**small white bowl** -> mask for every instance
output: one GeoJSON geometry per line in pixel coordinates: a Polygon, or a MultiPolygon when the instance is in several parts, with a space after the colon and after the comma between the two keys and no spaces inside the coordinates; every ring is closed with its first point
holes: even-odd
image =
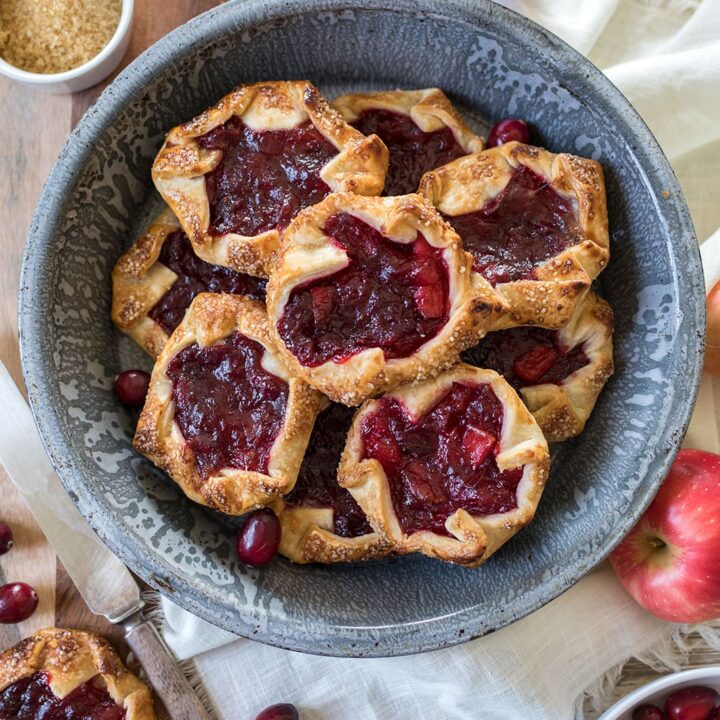
{"type": "Polygon", "coordinates": [[[628,694],[604,713],[598,720],[631,720],[632,710],[644,703],[651,703],[663,708],[665,700],[671,693],[682,688],[697,685],[707,686],[720,692],[720,666],[708,666],[675,673],[662,677],[643,686],[628,694]]]}
{"type": "Polygon", "coordinates": [[[134,9],[134,0],[122,0],[121,15],[118,25],[111,39],[99,53],[86,63],[66,72],[50,74],[29,72],[18,68],[0,58],[0,74],[20,83],[46,92],[57,93],[78,92],[99,83],[111,74],[117,67],[125,54],[129,43],[134,9]]]}

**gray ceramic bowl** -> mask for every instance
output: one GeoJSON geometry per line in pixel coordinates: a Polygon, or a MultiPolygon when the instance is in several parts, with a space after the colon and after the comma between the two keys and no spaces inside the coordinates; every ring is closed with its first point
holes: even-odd
{"type": "Polygon", "coordinates": [[[138,59],[108,88],[75,130],[52,172],[37,209],[26,250],[21,295],[21,343],[25,375],[35,416],[52,460],[77,505],[109,547],[140,576],[184,608],[239,634],[291,649],[345,656],[404,654],[441,647],[487,633],[529,613],[569,587],[608,554],[649,502],[681,441],[697,389],[704,326],[702,281],[696,240],[678,184],[653,137],[620,93],[590,64],[556,38],[521,17],[486,1],[386,0],[279,0],[227,3],[171,33],[138,59]],[[308,77],[330,95],[356,88],[441,86],[479,124],[510,115],[529,119],[538,144],[595,158],[606,167],[613,256],[601,284],[616,313],[616,374],[604,392],[584,435],[556,450],[552,475],[535,521],[480,570],[464,570],[417,556],[361,566],[301,568],[281,559],[261,572],[236,563],[231,528],[225,520],[190,503],[130,448],[134,420],[118,406],[112,392],[112,378],[120,370],[149,362],[130,342],[113,329],[109,319],[111,267],[156,203],[150,180],[150,165],[166,130],[199,112],[235,85],[256,80],[308,77]]]}

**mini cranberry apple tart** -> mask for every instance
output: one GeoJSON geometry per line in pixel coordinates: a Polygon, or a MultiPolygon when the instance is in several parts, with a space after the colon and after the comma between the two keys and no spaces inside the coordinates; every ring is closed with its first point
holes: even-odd
{"type": "Polygon", "coordinates": [[[498,328],[527,324],[559,329],[569,321],[577,304],[589,289],[592,281],[605,267],[609,259],[609,242],[605,191],[602,167],[596,161],[567,154],[554,154],[543,149],[510,141],[495,148],[461,158],[425,175],[421,182],[420,192],[437,207],[462,238],[464,246],[474,257],[473,269],[489,281],[509,302],[510,312],[502,318],[498,328]]]}
{"type": "Polygon", "coordinates": [[[322,396],[289,372],[271,337],[264,305],[244,296],[202,293],[196,297],[155,364],[146,401],[138,423],[134,443],[135,447],[171,476],[190,499],[230,515],[240,515],[255,507],[263,506],[291,490],[295,483],[316,414],[321,406],[322,396]]]}
{"type": "Polygon", "coordinates": [[[167,208],[152,223],[148,229],[117,262],[112,273],[113,291],[111,317],[116,326],[129,336],[149,354],[155,358],[159,355],[170,335],[180,323],[193,298],[201,292],[242,294],[264,300],[266,280],[235,271],[227,267],[209,264],[196,255],[189,240],[173,213],[167,208]]]}
{"type": "Polygon", "coordinates": [[[502,299],[481,276],[471,273],[472,257],[462,249],[458,236],[419,195],[373,198],[338,192],[299,214],[286,232],[281,249],[272,266],[267,292],[267,303],[273,334],[292,371],[334,400],[351,406],[398,384],[434,375],[456,362],[461,351],[474,344],[506,309],[502,299]]]}
{"type": "Polygon", "coordinates": [[[279,518],[281,528],[280,553],[297,563],[324,563],[347,562],[381,557],[388,552],[388,541],[374,532],[362,510],[347,489],[341,487],[337,480],[337,470],[355,410],[334,402],[318,415],[296,484],[292,492],[276,502],[273,507],[279,518]]]}
{"type": "Polygon", "coordinates": [[[179,219],[197,254],[207,262],[260,276],[266,276],[268,260],[278,247],[280,235],[300,209],[318,202],[332,191],[348,191],[370,195],[381,193],[388,162],[387,149],[376,136],[366,137],[343,121],[339,113],[328,104],[313,85],[306,81],[277,81],[240,86],[196,118],[171,130],[153,165],[152,174],[156,187],[179,219]]]}
{"type": "Polygon", "coordinates": [[[365,402],[354,419],[340,465],[340,485],[349,489],[377,532],[389,539],[393,550],[400,553],[416,552],[471,567],[478,566],[533,518],[549,472],[548,446],[535,420],[506,381],[492,370],[482,370],[461,363],[435,379],[404,386],[378,399],[365,402]]]}
{"type": "Polygon", "coordinates": [[[464,355],[466,361],[479,367],[495,369],[518,391],[548,440],[552,442],[563,441],[582,432],[601,391],[614,370],[612,348],[613,315],[608,303],[590,291],[579,306],[569,324],[558,330],[533,327],[518,327],[490,333],[464,355]]]}
{"type": "Polygon", "coordinates": [[[47,627],[0,654],[0,720],[66,720],[71,717],[86,720],[156,720],[149,688],[126,669],[115,652],[105,640],[91,633],[47,627]]]}
{"type": "Polygon", "coordinates": [[[484,147],[482,138],[474,134],[443,92],[435,87],[421,90],[400,90],[350,94],[339,97],[333,103],[347,122],[366,135],[375,134],[384,142],[389,151],[389,166],[385,184],[385,195],[402,195],[416,192],[421,178],[424,173],[469,153],[481,151],[484,147]]]}

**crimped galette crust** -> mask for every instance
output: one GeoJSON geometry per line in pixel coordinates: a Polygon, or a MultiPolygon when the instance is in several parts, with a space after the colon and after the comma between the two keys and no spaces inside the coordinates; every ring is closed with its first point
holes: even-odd
{"type": "Polygon", "coordinates": [[[388,395],[404,403],[413,417],[419,417],[430,410],[446,393],[453,383],[489,384],[503,405],[504,417],[496,462],[501,471],[525,466],[517,492],[517,508],[506,513],[484,516],[474,516],[460,508],[447,518],[445,526],[452,537],[443,536],[426,530],[405,534],[394,510],[388,480],[380,462],[374,459],[362,459],[363,447],[361,424],[363,417],[375,410],[378,400],[369,400],[361,406],[353,422],[339,468],[339,483],[348,489],[365,513],[376,532],[389,539],[393,551],[402,554],[416,552],[469,567],[478,567],[521,528],[532,520],[547,479],[550,461],[546,440],[532,416],[510,385],[494,371],[480,369],[461,363],[437,377],[417,384],[402,386],[388,395]]]}
{"type": "Polygon", "coordinates": [[[178,275],[157,260],[163,244],[169,235],[181,228],[173,212],[166,208],[152,223],[145,234],[141,236],[117,262],[112,273],[112,298],[111,317],[115,325],[130,337],[152,357],[158,357],[169,337],[163,328],[148,315],[150,311],[175,283],[178,275]]]}
{"type": "Polygon", "coordinates": [[[281,248],[272,265],[267,291],[267,305],[271,327],[276,343],[292,372],[299,376],[337,402],[352,406],[401,384],[433,376],[455,363],[463,350],[472,345],[497,323],[506,310],[506,303],[485,279],[471,271],[473,257],[463,250],[459,237],[428,203],[416,194],[393,197],[363,197],[348,193],[334,193],[319,203],[300,212],[286,231],[281,248]],[[378,230],[386,237],[399,242],[413,242],[420,232],[432,247],[442,248],[450,279],[450,312],[448,321],[439,332],[408,357],[386,360],[380,347],[367,349],[339,363],[329,361],[314,367],[302,365],[284,343],[276,327],[294,288],[311,280],[330,275],[346,265],[347,255],[337,248],[323,231],[326,221],[336,213],[347,213],[357,217],[378,230]]]}
{"type": "Polygon", "coordinates": [[[322,396],[288,371],[269,330],[264,305],[247,297],[224,294],[201,293],[193,301],[182,322],[174,332],[155,364],[145,405],[139,420],[133,444],[137,449],[170,475],[191,500],[231,515],[240,515],[254,508],[264,506],[293,488],[312,429],[313,422],[322,402],[322,396]],[[227,467],[203,480],[198,471],[194,457],[174,420],[174,402],[172,396],[172,383],[167,374],[168,365],[180,351],[194,343],[204,348],[231,335],[235,330],[265,347],[263,366],[288,383],[289,391],[284,423],[271,451],[267,474],[227,467]]]}
{"type": "Polygon", "coordinates": [[[106,685],[108,693],[118,706],[125,708],[127,720],[155,720],[156,716],[148,687],[126,669],[112,647],[101,637],[85,632],[46,627],[0,654],[0,691],[20,680],[39,672],[46,672],[49,676],[49,685],[53,693],[61,699],[81,685],[99,675],[106,685]]]}
{"type": "Polygon", "coordinates": [[[570,320],[577,305],[589,289],[592,281],[606,266],[609,260],[609,242],[606,199],[602,166],[596,161],[564,153],[555,154],[538,147],[512,142],[461,158],[423,175],[419,192],[446,216],[457,216],[477,211],[504,189],[517,167],[523,165],[545,179],[557,193],[571,200],[576,210],[580,235],[579,242],[536,267],[537,280],[519,280],[497,284],[496,289],[508,302],[510,309],[494,329],[530,324],[550,328],[560,328],[570,320]]]}
{"type": "Polygon", "coordinates": [[[290,506],[280,499],[271,506],[280,520],[281,532],[279,552],[292,561],[299,564],[316,563],[326,564],[376,559],[387,555],[389,551],[389,542],[383,537],[375,532],[355,537],[343,537],[333,532],[333,510],[329,508],[298,507],[290,506]]]}
{"type": "Polygon", "coordinates": [[[210,206],[204,176],[216,168],[221,159],[221,152],[201,149],[197,139],[236,115],[254,130],[275,130],[295,127],[308,121],[339,151],[322,169],[320,177],[334,191],[347,191],[367,195],[380,194],[388,164],[388,150],[376,136],[366,137],[343,121],[342,117],[309,81],[278,81],[242,85],[221,99],[218,103],[190,121],[171,130],[153,164],[152,176],[157,189],[179,219],[198,256],[210,263],[227,266],[239,271],[263,277],[267,276],[267,264],[280,243],[280,232],[275,229],[250,237],[232,233],[217,236],[210,233],[210,206]]]}
{"type": "Polygon", "coordinates": [[[353,123],[365,110],[376,109],[386,110],[410,116],[414,122],[423,132],[431,133],[446,127],[451,130],[458,144],[468,153],[479,152],[484,148],[483,138],[474,134],[461,115],[453,106],[443,91],[438,88],[428,88],[419,90],[397,90],[346,94],[335,99],[332,104],[342,115],[346,122],[353,123]]]}
{"type": "Polygon", "coordinates": [[[569,376],[559,384],[542,384],[521,388],[520,393],[549,442],[559,442],[575,436],[582,432],[602,389],[614,371],[612,339],[613,325],[613,313],[608,303],[591,291],[581,303],[569,324],[559,331],[559,339],[564,346],[570,348],[581,346],[590,362],[569,376]]]}

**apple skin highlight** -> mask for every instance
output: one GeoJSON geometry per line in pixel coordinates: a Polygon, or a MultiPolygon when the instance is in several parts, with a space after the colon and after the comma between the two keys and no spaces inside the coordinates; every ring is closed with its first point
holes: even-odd
{"type": "Polygon", "coordinates": [[[660,618],[674,622],[689,623],[704,622],[720,617],[720,456],[705,451],[681,449],[662,487],[638,523],[610,556],[610,561],[620,581],[631,596],[643,607],[660,618]]]}

